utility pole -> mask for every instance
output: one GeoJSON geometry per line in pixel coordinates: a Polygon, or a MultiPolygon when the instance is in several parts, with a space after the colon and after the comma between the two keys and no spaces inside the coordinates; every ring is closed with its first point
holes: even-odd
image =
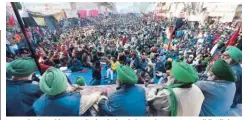
{"type": "Polygon", "coordinates": [[[24,25],[22,21],[21,17],[19,13],[15,3],[17,2],[11,2],[12,7],[14,11],[15,15],[20,26],[22,32],[25,38],[25,42],[26,41],[31,52],[31,54],[35,61],[39,71],[42,76],[43,72],[44,71],[42,71],[39,63],[36,56],[34,51],[28,38],[25,31],[24,25]]]}

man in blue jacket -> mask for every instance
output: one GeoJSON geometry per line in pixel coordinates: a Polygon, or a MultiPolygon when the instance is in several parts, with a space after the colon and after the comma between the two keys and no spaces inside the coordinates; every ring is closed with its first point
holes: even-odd
{"type": "Polygon", "coordinates": [[[207,80],[201,81],[196,82],[195,84],[200,88],[203,93],[205,97],[203,104],[201,109],[200,116],[225,116],[227,115],[233,101],[233,99],[236,89],[235,83],[236,79],[233,71],[227,63],[223,60],[219,58],[220,59],[216,60],[212,67],[209,71],[207,80]]]}
{"type": "Polygon", "coordinates": [[[103,98],[99,100],[99,107],[102,115],[109,116],[147,116],[146,106],[146,102],[145,91],[142,87],[134,85],[138,82],[138,78],[134,70],[127,66],[118,65],[116,69],[117,74],[117,78],[118,90],[110,96],[109,95],[108,99],[103,98]]]}
{"type": "Polygon", "coordinates": [[[236,91],[232,106],[230,107],[234,108],[236,107],[238,103],[242,103],[242,68],[240,64],[242,61],[242,51],[239,49],[233,46],[229,46],[224,53],[223,52],[222,59],[223,59],[227,62],[235,73],[236,77],[236,91]]]}
{"type": "Polygon", "coordinates": [[[9,64],[7,67],[7,72],[11,77],[12,75],[12,79],[7,79],[6,98],[6,110],[7,116],[35,116],[35,114],[32,108],[32,104],[43,94],[40,89],[38,85],[31,83],[33,82],[31,79],[36,67],[36,64],[32,58],[27,57],[25,58],[21,58],[17,59],[9,64]]]}
{"type": "Polygon", "coordinates": [[[43,74],[39,84],[40,88],[45,94],[43,94],[38,100],[37,99],[33,105],[34,112],[35,112],[37,116],[91,116],[91,113],[89,109],[99,98],[101,94],[100,92],[95,92],[90,95],[91,96],[83,95],[83,96],[78,92],[73,92],[71,85],[69,85],[68,81],[65,75],[60,69],[54,68],[48,68],[44,74],[43,74]]]}

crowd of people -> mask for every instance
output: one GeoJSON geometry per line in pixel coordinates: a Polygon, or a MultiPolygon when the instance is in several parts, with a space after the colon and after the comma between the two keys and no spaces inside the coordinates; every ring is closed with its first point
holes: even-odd
{"type": "Polygon", "coordinates": [[[68,27],[61,27],[62,30],[51,39],[42,38],[39,42],[35,42],[35,55],[41,68],[40,72],[43,73],[40,79],[35,76],[36,64],[32,57],[29,49],[23,45],[15,52],[7,50],[7,116],[118,116],[226,116],[229,110],[242,103],[242,51],[241,42],[242,38],[238,23],[221,23],[219,22],[202,24],[198,22],[192,22],[182,19],[165,19],[157,20],[149,16],[140,17],[133,14],[114,14],[107,16],[102,15],[92,18],[94,22],[81,26],[80,22],[72,28],[68,27]],[[100,85],[102,80],[106,81],[110,84],[116,84],[117,91],[110,95],[106,95],[103,91],[94,92],[89,95],[79,94],[83,86],[88,85],[93,86],[100,85]],[[73,72],[87,72],[85,68],[92,69],[92,76],[89,85],[86,81],[83,76],[77,78],[75,84],[71,84],[66,75],[58,68],[65,67],[73,72]],[[106,75],[102,77],[102,63],[106,63],[106,75]],[[149,84],[158,84],[162,87],[154,88],[148,87],[149,84]],[[145,84],[143,87],[135,84],[145,84]],[[33,83],[34,77],[37,84],[33,83]]]}

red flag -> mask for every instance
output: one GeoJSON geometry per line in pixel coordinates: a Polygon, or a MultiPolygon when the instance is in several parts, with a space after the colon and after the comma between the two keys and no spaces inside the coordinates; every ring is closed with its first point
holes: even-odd
{"type": "Polygon", "coordinates": [[[172,40],[173,31],[173,27],[171,27],[170,29],[169,27],[169,31],[170,35],[169,38],[168,51],[170,49],[172,40]]]}
{"type": "Polygon", "coordinates": [[[213,39],[212,44],[216,44],[219,40],[219,36],[220,35],[216,34],[214,40],[213,39]]]}
{"type": "Polygon", "coordinates": [[[229,40],[228,41],[226,45],[227,46],[234,46],[235,45],[237,41],[236,41],[238,36],[241,29],[241,26],[237,28],[239,29],[235,32],[233,34],[229,40]]]}
{"type": "Polygon", "coordinates": [[[12,13],[10,20],[9,18],[9,22],[8,22],[10,26],[14,26],[15,24],[14,15],[12,13]]]}

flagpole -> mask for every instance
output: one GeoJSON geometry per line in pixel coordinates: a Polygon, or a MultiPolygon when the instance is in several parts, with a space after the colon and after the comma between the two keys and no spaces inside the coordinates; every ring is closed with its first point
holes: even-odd
{"type": "Polygon", "coordinates": [[[41,68],[36,56],[35,57],[35,53],[27,36],[24,28],[24,25],[21,18],[17,8],[15,4],[15,2],[11,2],[12,7],[14,11],[15,15],[20,26],[22,32],[25,38],[26,43],[27,43],[29,48],[31,52],[31,54],[35,61],[39,71],[42,76],[43,72],[41,70],[41,68]]]}

